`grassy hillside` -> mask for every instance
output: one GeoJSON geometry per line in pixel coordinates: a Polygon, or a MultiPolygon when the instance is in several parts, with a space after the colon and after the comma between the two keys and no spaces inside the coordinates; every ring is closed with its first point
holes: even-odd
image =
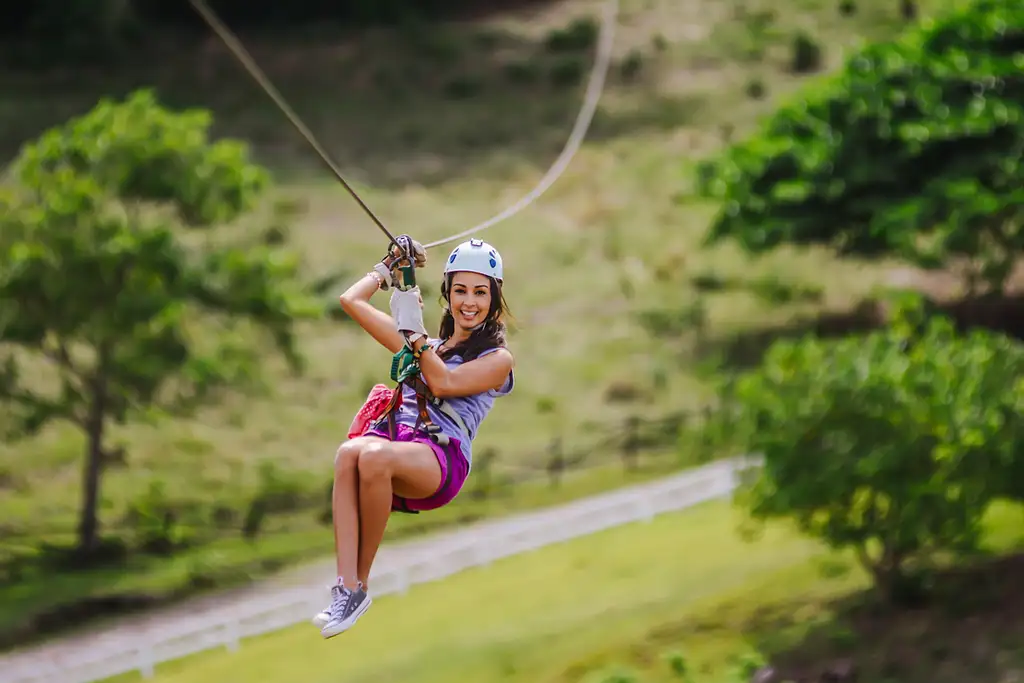
{"type": "MultiPolygon", "coordinates": [[[[830,552],[780,525],[769,525],[758,540],[745,542],[736,531],[743,518],[726,503],[717,502],[642,524],[621,527],[415,588],[406,596],[382,597],[353,630],[326,642],[308,623],[243,642],[240,652],[212,651],[160,666],[156,683],[214,683],[232,677],[366,683],[415,677],[428,683],[465,679],[480,683],[660,683],[687,680],[697,683],[747,683],[736,671],[759,662],[799,663],[806,673],[852,657],[868,683],[894,679],[906,683],[992,683],[1012,680],[1024,670],[1020,620],[1008,621],[1013,612],[991,601],[1018,604],[1024,593],[1012,573],[1019,560],[1007,561],[1004,576],[988,573],[990,591],[972,590],[973,602],[962,599],[901,615],[868,610],[862,593],[867,578],[849,555],[830,552]],[[958,624],[962,619],[973,625],[968,636],[958,624]],[[689,680],[678,673],[681,662],[689,668],[689,680]]],[[[1024,542],[1018,524],[1020,509],[998,509],[989,517],[987,546],[998,551],[1024,542]]]]}
{"type": "MultiPolygon", "coordinates": [[[[813,253],[782,252],[752,264],[730,249],[702,252],[697,247],[713,207],[690,197],[693,162],[745,130],[819,69],[833,68],[858,41],[891,36],[905,24],[892,0],[802,0],[783,4],[750,0],[623,0],[613,73],[586,145],[562,179],[534,206],[485,234],[505,255],[508,298],[517,322],[510,341],[518,360],[518,388],[485,422],[475,452],[492,451],[497,476],[543,478],[555,438],[593,470],[565,490],[534,489],[483,503],[467,495],[448,513],[400,523],[397,529],[501,511],[616,484],[619,480],[616,445],[623,420],[695,409],[711,400],[705,350],[738,333],[824,309],[845,309],[887,278],[885,264],[862,267],[813,253]]],[[[391,228],[429,241],[466,228],[504,209],[531,188],[558,153],[574,121],[592,56],[593,31],[571,31],[574,21],[601,16],[598,1],[567,1],[475,22],[346,35],[324,28],[283,35],[242,34],[245,43],[391,228]]],[[[240,397],[205,411],[196,420],[124,428],[117,433],[126,457],[106,474],[102,516],[109,531],[130,537],[138,531],[137,513],[171,508],[193,525],[223,531],[225,543],[172,563],[156,557],[139,560],[112,585],[109,574],[77,574],[58,592],[30,569],[10,569],[6,577],[28,614],[68,599],[115,590],[124,583],[165,596],[236,579],[331,550],[330,536],[321,523],[333,452],[370,385],[387,377],[389,354],[345,323],[309,326],[303,344],[314,360],[308,376],[295,379],[270,366],[275,391],[268,397],[240,397]],[[270,491],[286,502],[253,543],[238,534],[255,495],[270,491]]],[[[384,248],[378,232],[343,191],[323,173],[301,139],[214,38],[185,46],[169,37],[133,63],[96,73],[0,74],[0,151],[13,155],[21,141],[93,105],[98,97],[153,85],[166,105],[210,107],[222,133],[245,137],[279,177],[278,194],[305,210],[289,229],[306,254],[313,276],[342,268],[354,277],[363,274],[384,248]]],[[[0,518],[7,552],[68,540],[77,510],[82,439],[71,429],[52,429],[34,441],[0,447],[0,518]]],[[[654,450],[667,455],[652,460],[652,474],[685,461],[695,444],[669,433],[654,450]]],[[[438,274],[447,249],[432,252],[429,272],[438,274]]],[[[424,277],[429,301],[438,294],[434,275],[424,277]]],[[[921,2],[924,14],[944,7],[945,0],[921,2]]],[[[439,309],[430,307],[427,326],[436,326],[439,309]]]]}

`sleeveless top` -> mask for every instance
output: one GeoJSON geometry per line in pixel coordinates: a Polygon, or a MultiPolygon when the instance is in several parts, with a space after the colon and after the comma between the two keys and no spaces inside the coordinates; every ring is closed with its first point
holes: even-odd
{"type": "MultiPolygon", "coordinates": [[[[434,405],[427,403],[427,410],[432,420],[448,438],[458,439],[460,447],[470,469],[472,468],[472,441],[476,436],[481,423],[490,411],[496,398],[508,395],[514,387],[514,373],[511,369],[505,383],[497,390],[492,389],[473,395],[447,398],[443,401],[461,417],[469,433],[463,432],[457,424],[434,405]]],[[[411,386],[404,385],[401,405],[396,413],[396,422],[411,427],[416,425],[418,415],[416,396],[411,386]]],[[[453,370],[464,362],[461,356],[454,354],[444,361],[447,368],[453,370]]],[[[435,350],[443,341],[438,339],[427,340],[435,350]]],[[[499,346],[484,351],[477,357],[482,357],[499,350],[499,346]]]]}

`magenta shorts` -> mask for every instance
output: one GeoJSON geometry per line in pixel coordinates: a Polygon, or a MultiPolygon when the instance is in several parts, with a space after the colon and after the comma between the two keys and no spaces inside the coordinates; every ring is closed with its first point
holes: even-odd
{"type": "MultiPolygon", "coordinates": [[[[396,427],[396,442],[406,442],[423,443],[431,447],[441,468],[442,480],[440,487],[430,497],[419,499],[408,499],[393,494],[392,510],[413,513],[438,509],[449,503],[458,495],[468,476],[468,464],[461,451],[460,442],[456,439],[451,439],[448,445],[443,447],[421,434],[417,434],[411,427],[399,423],[396,427]]],[[[390,440],[386,429],[374,429],[370,428],[362,436],[376,436],[390,440]]]]}

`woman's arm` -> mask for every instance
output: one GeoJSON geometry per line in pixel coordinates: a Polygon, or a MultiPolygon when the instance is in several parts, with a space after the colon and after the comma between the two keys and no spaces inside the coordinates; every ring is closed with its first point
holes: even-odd
{"type": "MultiPolygon", "coordinates": [[[[505,382],[514,365],[514,359],[510,351],[504,348],[480,358],[464,363],[453,370],[449,369],[435,352],[427,350],[421,354],[419,361],[421,373],[434,396],[440,399],[478,394],[491,389],[499,389],[505,382]]],[[[419,352],[425,344],[424,338],[414,342],[414,349],[419,352]]]]}
{"type": "Polygon", "coordinates": [[[377,274],[371,272],[356,282],[340,296],[340,303],[345,312],[378,342],[392,353],[397,353],[405,344],[405,338],[396,328],[393,318],[371,304],[370,299],[379,289],[381,282],[377,274]]]}

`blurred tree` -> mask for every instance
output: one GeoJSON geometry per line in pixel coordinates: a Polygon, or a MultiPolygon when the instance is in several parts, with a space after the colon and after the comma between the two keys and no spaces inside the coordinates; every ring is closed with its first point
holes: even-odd
{"type": "MultiPolygon", "coordinates": [[[[0,7],[0,36],[5,36],[5,52],[24,66],[63,64],[78,66],[84,62],[124,58],[129,51],[137,58],[148,37],[184,26],[192,27],[207,35],[208,30],[188,0],[33,0],[33,2],[7,3],[0,7]]],[[[231,27],[265,26],[275,30],[288,26],[328,22],[351,27],[371,25],[400,25],[410,33],[430,31],[430,22],[467,12],[478,14],[503,9],[504,3],[481,3],[474,0],[297,0],[283,3],[276,0],[207,0],[210,7],[231,27]]],[[[553,0],[515,0],[516,4],[548,2],[553,0]]],[[[179,41],[183,36],[175,31],[174,36],[179,41]]]]}
{"type": "Polygon", "coordinates": [[[865,336],[825,342],[810,336],[798,341],[776,342],[760,367],[738,378],[711,424],[718,433],[726,431],[744,452],[764,454],[764,463],[739,496],[755,519],[790,518],[805,532],[836,548],[853,548],[884,598],[898,602],[941,554],[973,552],[979,539],[983,516],[993,499],[1020,494],[1012,477],[1021,471],[1024,454],[1018,446],[1024,436],[1024,345],[985,330],[959,336],[947,318],[926,316],[919,301],[900,309],[890,327],[865,336]]]}
{"type": "Polygon", "coordinates": [[[966,265],[966,282],[972,293],[983,285],[999,293],[1024,245],[1024,4],[1016,0],[978,0],[969,7],[927,27],[909,31],[896,41],[869,46],[849,60],[843,71],[779,110],[756,137],[730,148],[721,160],[702,165],[699,186],[704,194],[724,201],[707,237],[709,244],[730,238],[755,254],[786,244],[822,244],[846,255],[900,257],[922,267],[937,268],[956,263],[966,265]]]}
{"type": "Polygon", "coordinates": [[[0,10],[0,34],[4,39],[3,56],[22,66],[44,66],[63,63],[79,65],[85,62],[96,62],[114,59],[123,55],[125,49],[136,49],[146,27],[136,10],[133,0],[35,0],[30,3],[7,3],[0,10]]]}
{"type": "Polygon", "coordinates": [[[250,162],[244,144],[232,141],[208,141],[209,114],[202,111],[171,112],[161,107],[148,91],[137,92],[123,102],[101,101],[90,113],[47,132],[24,149],[12,168],[14,183],[0,195],[0,399],[10,407],[2,421],[10,438],[33,436],[56,419],[69,421],[84,431],[86,442],[78,548],[87,555],[97,548],[101,474],[108,454],[108,426],[135,418],[188,412],[215,395],[216,390],[258,381],[261,330],[296,372],[303,368],[292,328],[298,319],[319,314],[318,307],[296,278],[297,260],[262,242],[226,245],[194,230],[229,222],[252,208],[270,180],[266,171],[250,162]],[[51,375],[39,375],[39,359],[47,362],[51,375]]]}

